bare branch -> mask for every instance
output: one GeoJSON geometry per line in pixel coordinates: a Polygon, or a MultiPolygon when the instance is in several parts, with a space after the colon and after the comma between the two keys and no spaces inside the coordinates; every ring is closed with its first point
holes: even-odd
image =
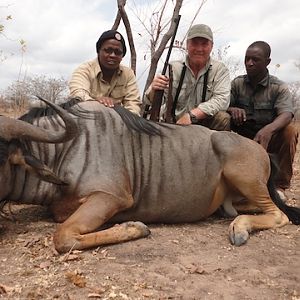
{"type": "Polygon", "coordinates": [[[208,0],[202,0],[202,1],[200,5],[195,13],[195,14],[186,33],[184,37],[181,42],[181,44],[183,44],[185,40],[186,39],[187,33],[191,27],[192,27],[194,22],[196,18],[199,14],[202,8],[207,1],[208,0]]]}
{"type": "Polygon", "coordinates": [[[134,44],[133,39],[132,31],[129,19],[125,10],[125,8],[126,0],[117,0],[118,2],[118,6],[119,12],[123,21],[124,25],[126,29],[127,36],[130,50],[131,54],[131,67],[135,74],[136,72],[136,53],[134,44]]]}
{"type": "Polygon", "coordinates": [[[119,27],[121,19],[121,15],[119,9],[115,20],[113,25],[111,29],[113,30],[117,30],[118,26],[119,27]]]}
{"type": "Polygon", "coordinates": [[[145,90],[146,90],[152,81],[154,77],[157,68],[158,62],[164,51],[168,42],[174,33],[176,25],[175,20],[179,16],[180,8],[181,10],[183,0],[177,0],[176,3],[171,20],[170,26],[169,29],[164,35],[159,46],[155,52],[154,50],[153,56],[151,52],[151,65],[147,80],[146,81],[145,90]]]}
{"type": "Polygon", "coordinates": [[[129,19],[125,10],[126,0],[117,0],[118,8],[117,16],[116,17],[114,23],[112,27],[113,30],[117,30],[120,24],[121,19],[122,20],[124,24],[126,31],[128,41],[131,55],[131,67],[135,74],[136,72],[136,54],[131,27],[129,19]]]}

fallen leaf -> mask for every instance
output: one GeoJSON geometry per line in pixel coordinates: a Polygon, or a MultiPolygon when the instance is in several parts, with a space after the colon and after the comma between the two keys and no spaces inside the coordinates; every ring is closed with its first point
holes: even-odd
{"type": "Polygon", "coordinates": [[[196,264],[192,264],[190,265],[189,265],[185,267],[188,271],[188,273],[193,274],[197,273],[198,274],[208,274],[208,273],[202,266],[194,265],[196,264]]]}
{"type": "Polygon", "coordinates": [[[31,247],[35,244],[39,242],[40,240],[40,238],[34,238],[30,240],[25,240],[24,247],[30,248],[31,247]]]}
{"type": "Polygon", "coordinates": [[[74,254],[69,254],[71,255],[68,255],[64,261],[73,261],[81,259],[82,258],[78,255],[74,254]]]}
{"type": "Polygon", "coordinates": [[[38,266],[42,269],[46,269],[50,267],[51,263],[52,262],[46,261],[44,262],[43,262],[38,266]]]}
{"type": "Polygon", "coordinates": [[[9,293],[9,292],[13,290],[13,288],[7,286],[2,284],[0,284],[0,295],[9,293]]]}
{"type": "Polygon", "coordinates": [[[89,293],[88,296],[88,298],[101,298],[102,296],[100,294],[94,293],[89,293]]]}
{"type": "Polygon", "coordinates": [[[66,278],[75,285],[81,288],[82,288],[86,286],[86,281],[84,277],[76,272],[69,272],[65,273],[66,278]]]}

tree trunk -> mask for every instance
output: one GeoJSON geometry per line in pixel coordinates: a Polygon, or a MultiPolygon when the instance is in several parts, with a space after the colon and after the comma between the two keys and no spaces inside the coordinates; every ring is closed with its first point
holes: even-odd
{"type": "Polygon", "coordinates": [[[159,46],[155,52],[154,50],[153,56],[152,54],[150,68],[146,82],[144,92],[148,88],[152,81],[156,72],[158,62],[163,53],[165,49],[167,44],[171,38],[175,31],[176,25],[176,24],[175,20],[178,18],[180,10],[181,9],[183,0],[177,0],[176,3],[171,20],[170,26],[168,30],[164,35],[159,46]]]}
{"type": "Polygon", "coordinates": [[[136,58],[137,60],[135,47],[134,45],[132,32],[130,22],[126,13],[125,8],[126,0],[117,0],[118,6],[118,12],[113,26],[112,29],[116,30],[120,23],[121,18],[123,22],[126,29],[127,36],[130,50],[131,58],[131,68],[136,74],[136,58]]]}

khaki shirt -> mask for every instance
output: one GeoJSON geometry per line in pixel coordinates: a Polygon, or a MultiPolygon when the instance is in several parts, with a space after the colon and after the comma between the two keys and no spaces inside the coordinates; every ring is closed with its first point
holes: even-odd
{"type": "MultiPolygon", "coordinates": [[[[185,60],[182,60],[171,62],[173,73],[173,84],[172,95],[174,100],[179,82],[183,64],[184,62],[187,67],[181,90],[179,95],[175,112],[176,119],[178,119],[185,113],[196,107],[200,109],[209,116],[213,116],[220,111],[226,111],[230,102],[230,78],[228,69],[224,64],[211,58],[203,69],[199,73],[197,78],[195,78],[186,58],[185,60]],[[204,80],[204,75],[209,68],[209,71],[205,101],[202,101],[202,97],[204,80]]],[[[149,104],[151,103],[150,95],[151,85],[145,94],[144,101],[149,104]]],[[[164,103],[162,106],[162,115],[166,109],[165,103],[165,99],[167,99],[167,92],[165,92],[164,103]]]]}
{"type": "Polygon", "coordinates": [[[84,101],[93,100],[99,97],[110,97],[114,99],[116,104],[122,104],[125,108],[134,113],[140,115],[141,100],[134,72],[126,66],[120,65],[119,70],[114,75],[110,83],[103,79],[102,72],[97,58],[93,60],[82,64],[73,72],[69,85],[69,88],[71,97],[79,97],[84,101]]]}
{"type": "Polygon", "coordinates": [[[253,88],[249,81],[247,75],[238,76],[232,81],[230,106],[245,109],[247,120],[256,124],[257,130],[272,122],[280,114],[284,112],[290,112],[294,114],[291,95],[287,85],[276,77],[268,74],[258,83],[257,88],[253,88]]]}

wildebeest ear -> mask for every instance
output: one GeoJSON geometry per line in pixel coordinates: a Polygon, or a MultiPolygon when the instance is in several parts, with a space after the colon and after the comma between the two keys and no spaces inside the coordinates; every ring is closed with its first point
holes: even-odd
{"type": "Polygon", "coordinates": [[[48,167],[39,160],[33,156],[29,155],[25,155],[24,158],[27,168],[27,170],[29,166],[35,174],[36,173],[38,177],[45,181],[59,185],[68,185],[68,183],[62,180],[48,167]]]}
{"type": "Polygon", "coordinates": [[[20,148],[13,145],[11,145],[9,153],[9,157],[10,163],[23,167],[28,171],[32,173],[34,173],[42,180],[59,185],[67,185],[68,183],[62,180],[48,167],[35,157],[29,154],[24,155],[21,149],[20,148]]]}

